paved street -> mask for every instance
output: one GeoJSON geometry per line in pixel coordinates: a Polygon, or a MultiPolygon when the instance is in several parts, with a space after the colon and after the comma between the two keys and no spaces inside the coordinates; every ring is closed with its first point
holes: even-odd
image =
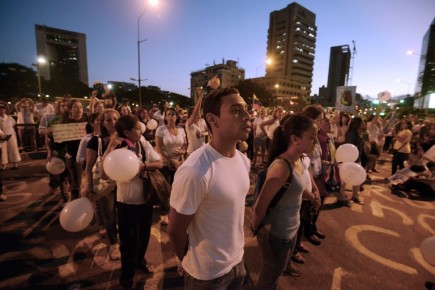
{"type": "MultiPolygon", "coordinates": [[[[383,164],[378,164],[379,173],[371,174],[371,184],[365,184],[361,197],[366,204],[336,208],[334,196],[328,197],[318,222],[320,230],[327,236],[320,246],[310,245],[308,241],[303,241],[312,251],[304,255],[306,264],[295,266],[304,273],[298,278],[283,276],[280,280],[280,289],[426,289],[423,284],[429,280],[435,281],[435,268],[424,261],[419,248],[421,241],[435,234],[435,199],[425,198],[414,200],[393,195],[384,179],[390,171],[390,156],[385,153],[382,157],[383,164]]],[[[114,262],[107,259],[107,240],[99,234],[95,223],[80,233],[69,233],[60,228],[58,216],[62,208],[60,195],[48,195],[48,175],[45,168],[43,151],[26,155],[18,170],[7,170],[2,172],[4,191],[8,199],[0,204],[0,246],[0,289],[118,289],[120,261],[114,262]]],[[[147,260],[155,265],[157,271],[151,276],[136,274],[135,289],[182,289],[183,280],[177,276],[175,258],[169,247],[166,227],[160,225],[156,209],[147,260]]],[[[258,279],[261,262],[261,256],[256,240],[251,237],[247,228],[253,210],[246,206],[246,236],[245,261],[254,282],[258,279]]]]}

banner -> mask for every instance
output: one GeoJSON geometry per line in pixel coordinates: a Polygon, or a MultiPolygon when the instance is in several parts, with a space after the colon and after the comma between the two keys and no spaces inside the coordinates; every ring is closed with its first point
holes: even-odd
{"type": "Polygon", "coordinates": [[[355,113],[356,87],[357,86],[338,86],[336,90],[336,110],[340,111],[341,112],[351,113],[355,113]]]}
{"type": "Polygon", "coordinates": [[[253,94],[253,110],[260,110],[263,106],[261,102],[255,94],[253,94]]]}
{"type": "Polygon", "coordinates": [[[82,122],[84,123],[77,123],[59,124],[52,125],[53,131],[54,142],[60,143],[66,141],[79,140],[86,136],[86,132],[85,128],[86,126],[86,122],[82,122]]]}

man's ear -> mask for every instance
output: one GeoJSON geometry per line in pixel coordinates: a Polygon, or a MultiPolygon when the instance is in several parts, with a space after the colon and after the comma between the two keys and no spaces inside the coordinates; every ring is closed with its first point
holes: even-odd
{"type": "Polygon", "coordinates": [[[211,113],[207,113],[206,118],[206,119],[211,126],[218,128],[217,117],[217,116],[211,113]]]}

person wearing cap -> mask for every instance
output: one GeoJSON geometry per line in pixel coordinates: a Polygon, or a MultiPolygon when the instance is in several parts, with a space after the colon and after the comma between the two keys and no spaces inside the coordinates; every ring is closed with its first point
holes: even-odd
{"type": "Polygon", "coordinates": [[[15,120],[11,117],[7,115],[7,111],[8,107],[7,103],[3,102],[0,102],[0,129],[4,135],[2,147],[1,160],[2,165],[2,169],[6,169],[7,165],[9,161],[13,163],[12,169],[18,169],[17,163],[21,161],[21,157],[19,152],[16,134],[14,128],[16,124],[15,120]]]}

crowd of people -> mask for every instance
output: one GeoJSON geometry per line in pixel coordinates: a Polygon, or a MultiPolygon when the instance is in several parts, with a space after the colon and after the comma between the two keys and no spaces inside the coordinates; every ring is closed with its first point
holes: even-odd
{"type": "MultiPolygon", "coordinates": [[[[178,272],[185,277],[185,289],[241,289],[248,273],[243,261],[245,200],[251,182],[249,175],[252,168],[267,168],[266,177],[253,207],[253,214],[250,227],[253,235],[257,237],[263,258],[257,289],[275,289],[280,276],[285,272],[296,277],[302,275],[293,263],[306,263],[302,253],[309,253],[309,248],[302,243],[303,239],[318,247],[326,237],[317,226],[325,196],[336,194],[338,206],[364,205],[359,195],[364,186],[353,186],[351,199],[346,194],[347,185],[339,178],[339,168],[335,161],[335,150],[347,142],[358,148],[358,162],[369,173],[378,172],[376,166],[378,158],[384,151],[393,153],[391,175],[407,166],[412,166],[428,180],[424,185],[433,187],[432,162],[422,162],[424,153],[432,147],[435,137],[435,124],[427,120],[416,120],[413,115],[398,117],[393,114],[384,119],[375,114],[367,118],[342,112],[332,112],[318,105],[307,106],[299,113],[288,114],[281,108],[251,110],[235,88],[212,89],[205,95],[203,88],[197,88],[195,105],[187,110],[179,107],[172,107],[164,100],[147,108],[131,108],[125,99],[119,104],[113,95],[102,97],[93,91],[88,109],[81,102],[67,95],[51,104],[45,100],[37,104],[25,97],[15,104],[16,119],[9,115],[9,104],[0,101],[0,141],[2,152],[2,170],[6,169],[10,162],[15,170],[21,160],[20,152],[43,145],[47,150],[47,163],[55,156],[64,161],[66,169],[61,173],[49,175],[50,194],[60,194],[64,203],[82,197],[92,198],[94,194],[95,167],[115,149],[125,148],[135,153],[140,164],[139,173],[132,179],[125,182],[117,181],[113,190],[94,202],[99,230],[108,240],[108,259],[121,261],[120,285],[125,289],[132,289],[136,269],[152,275],[154,267],[145,257],[150,237],[153,209],[157,198],[160,205],[161,225],[166,226],[174,252],[179,262],[178,272]],[[86,122],[86,135],[82,139],[56,142],[53,136],[53,125],[86,122]],[[170,196],[150,196],[151,190],[144,181],[144,174],[159,170],[172,190],[170,196]],[[156,122],[158,127],[149,129],[152,122],[156,122]]],[[[402,184],[398,186],[420,189],[415,179],[413,184],[402,184]]],[[[101,179],[109,179],[101,165],[101,179]]],[[[6,200],[6,195],[0,195],[0,200],[6,200]]]]}

